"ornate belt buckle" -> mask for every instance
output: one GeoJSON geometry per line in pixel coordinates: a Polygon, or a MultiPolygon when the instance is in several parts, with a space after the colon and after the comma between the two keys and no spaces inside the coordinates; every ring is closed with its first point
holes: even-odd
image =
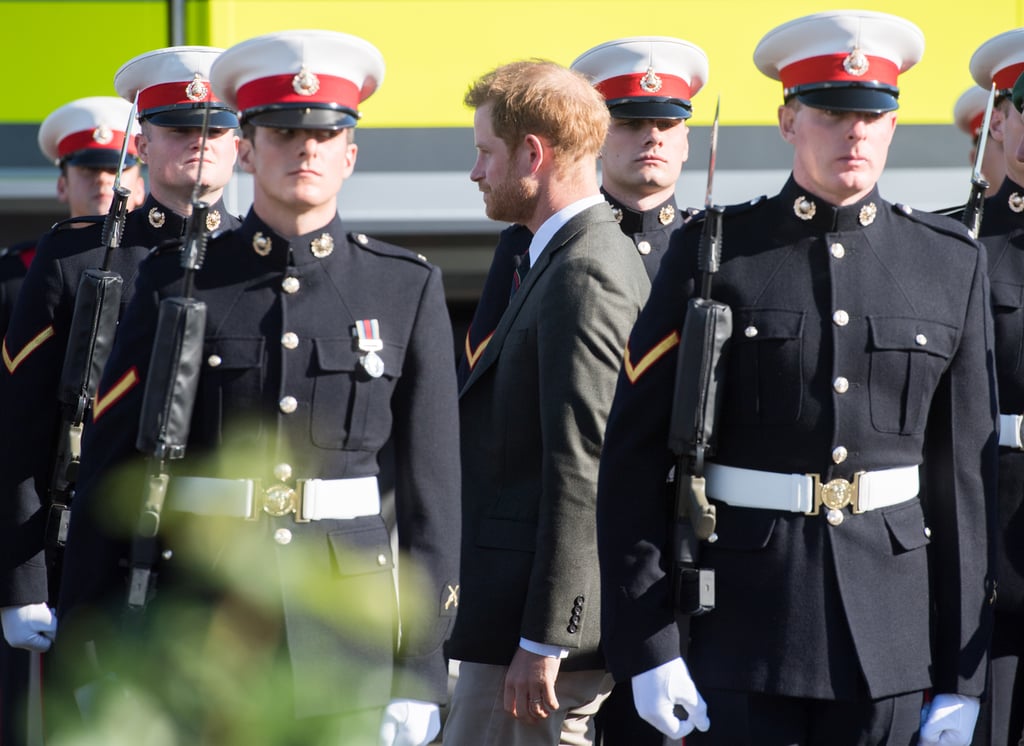
{"type": "Polygon", "coordinates": [[[826,518],[831,525],[838,526],[844,521],[843,508],[851,505],[853,514],[862,512],[859,507],[859,484],[861,472],[857,472],[853,476],[852,482],[842,478],[835,478],[826,483],[822,484],[818,474],[811,475],[814,485],[814,504],[810,515],[818,514],[820,506],[824,505],[827,509],[826,518]]]}
{"type": "Polygon", "coordinates": [[[273,517],[282,517],[291,513],[296,513],[298,506],[298,495],[296,490],[283,483],[277,483],[265,489],[263,508],[264,512],[273,517]]]}

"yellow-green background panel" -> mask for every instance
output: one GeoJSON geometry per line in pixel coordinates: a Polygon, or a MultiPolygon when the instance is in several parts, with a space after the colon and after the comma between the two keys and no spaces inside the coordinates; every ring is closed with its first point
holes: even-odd
{"type": "MultiPolygon", "coordinates": [[[[758,74],[751,61],[754,46],[770,27],[807,13],[854,6],[872,10],[894,10],[891,0],[828,3],[793,0],[782,5],[761,0],[648,0],[639,4],[613,0],[186,0],[185,43],[228,46],[252,36],[282,29],[327,28],[361,35],[380,47],[389,66],[380,92],[364,105],[364,127],[471,126],[472,117],[460,101],[473,78],[506,61],[537,56],[567,64],[588,47],[616,37],[630,35],[675,35],[703,46],[710,59],[709,85],[696,97],[694,125],[709,123],[715,95],[721,94],[723,125],[771,125],[781,96],[780,85],[758,74]]],[[[63,0],[0,0],[0,58],[11,91],[0,102],[0,123],[38,122],[64,102],[81,96],[111,94],[113,72],[131,56],[168,44],[170,3],[163,0],[63,0]]],[[[895,9],[926,32],[924,61],[902,78],[901,122],[933,124],[950,123],[953,103],[972,82],[966,66],[972,53],[985,39],[1024,23],[1024,0],[982,0],[968,5],[950,0],[902,0],[895,9]]]]}

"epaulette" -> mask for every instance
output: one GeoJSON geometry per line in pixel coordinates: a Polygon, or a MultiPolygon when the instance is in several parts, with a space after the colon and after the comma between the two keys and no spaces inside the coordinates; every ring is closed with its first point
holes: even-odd
{"type": "Polygon", "coordinates": [[[974,240],[970,235],[966,226],[950,217],[922,210],[916,210],[910,206],[903,203],[893,203],[892,208],[896,214],[910,219],[918,223],[926,226],[936,231],[972,244],[974,240]]]}
{"type": "Polygon", "coordinates": [[[372,238],[363,233],[351,232],[347,235],[351,242],[358,246],[381,256],[386,256],[411,261],[425,267],[432,267],[424,255],[372,238]]]}
{"type": "Polygon", "coordinates": [[[942,215],[950,217],[956,217],[966,209],[966,204],[959,204],[953,206],[931,211],[933,214],[942,215]]]}
{"type": "Polygon", "coordinates": [[[89,223],[102,225],[107,216],[97,215],[92,216],[79,216],[66,218],[53,224],[50,229],[51,232],[56,232],[68,229],[74,224],[89,223]]]}
{"type": "Polygon", "coordinates": [[[36,240],[26,240],[8,247],[0,248],[0,258],[11,257],[16,257],[27,251],[34,249],[36,245],[36,240]]]}

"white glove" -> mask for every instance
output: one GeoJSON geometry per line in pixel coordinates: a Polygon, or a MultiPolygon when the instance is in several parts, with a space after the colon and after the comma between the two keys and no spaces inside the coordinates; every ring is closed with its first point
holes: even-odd
{"type": "Polygon", "coordinates": [[[632,685],[634,700],[638,714],[658,730],[671,738],[677,739],[686,736],[695,728],[700,731],[707,731],[710,726],[706,704],[698,692],[685,663],[681,658],[676,658],[657,667],[632,677],[632,685]],[[681,705],[689,715],[689,719],[681,720],[673,712],[675,705],[681,705]]]}
{"type": "Polygon", "coordinates": [[[933,699],[920,731],[919,746],[968,746],[971,742],[980,707],[979,699],[956,694],[937,694],[933,699]]]}
{"type": "Polygon", "coordinates": [[[381,726],[379,742],[380,746],[425,746],[433,741],[440,731],[441,727],[439,706],[435,703],[408,699],[394,699],[385,708],[381,726]]]}
{"type": "Polygon", "coordinates": [[[0,611],[0,621],[5,639],[10,646],[40,653],[48,651],[56,634],[57,622],[53,611],[44,603],[4,607],[0,611]]]}

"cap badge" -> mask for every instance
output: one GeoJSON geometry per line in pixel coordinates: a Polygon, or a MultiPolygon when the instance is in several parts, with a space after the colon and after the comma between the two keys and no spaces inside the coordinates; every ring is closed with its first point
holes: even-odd
{"type": "Polygon", "coordinates": [[[210,210],[207,215],[205,221],[206,229],[209,231],[215,231],[220,227],[221,221],[221,213],[217,210],[210,210]]]}
{"type": "Polygon", "coordinates": [[[165,223],[166,217],[163,211],[156,207],[152,207],[148,214],[148,220],[151,226],[158,229],[162,227],[165,223]]]}
{"type": "Polygon", "coordinates": [[[384,346],[380,333],[379,319],[363,319],[356,322],[351,330],[356,349],[364,354],[360,356],[359,360],[361,365],[369,376],[373,378],[379,378],[384,372],[385,368],[383,360],[377,355],[377,351],[382,350],[384,346]]]}
{"type": "Polygon", "coordinates": [[[318,77],[303,66],[297,74],[293,77],[292,86],[296,94],[306,96],[312,96],[320,89],[320,83],[318,77]]]}
{"type": "Polygon", "coordinates": [[[642,90],[648,93],[655,93],[661,90],[662,86],[662,79],[654,72],[653,68],[649,67],[644,75],[640,80],[639,83],[642,90]]]}
{"type": "Polygon", "coordinates": [[[659,222],[663,225],[668,225],[673,222],[676,214],[675,208],[671,205],[664,205],[661,209],[658,216],[659,222]]]}
{"type": "Polygon", "coordinates": [[[804,196],[800,196],[795,201],[793,207],[795,215],[801,220],[808,221],[812,219],[816,212],[816,207],[815,203],[804,196]]]}
{"type": "Polygon", "coordinates": [[[621,223],[623,216],[623,210],[620,208],[615,206],[610,203],[606,203],[611,210],[613,217],[617,223],[621,223]]]}
{"type": "Polygon", "coordinates": [[[843,62],[843,68],[848,74],[859,77],[867,73],[870,66],[869,60],[867,58],[859,48],[854,48],[843,62]]]}
{"type": "Polygon", "coordinates": [[[313,240],[310,246],[312,254],[317,258],[325,258],[333,252],[334,246],[334,238],[328,233],[324,233],[319,237],[313,240]]]}
{"type": "Polygon", "coordinates": [[[1024,196],[1017,192],[1013,192],[1008,199],[1008,205],[1011,211],[1015,213],[1021,213],[1024,209],[1024,196]]]}
{"type": "Polygon", "coordinates": [[[272,239],[261,232],[256,232],[253,237],[252,242],[253,249],[258,256],[266,256],[270,254],[272,247],[272,239]]]}
{"type": "Polygon", "coordinates": [[[209,93],[208,88],[202,79],[200,73],[195,73],[195,77],[186,87],[185,92],[188,99],[194,102],[205,101],[209,93]]]}
{"type": "Polygon", "coordinates": [[[871,225],[875,220],[877,213],[877,206],[872,202],[861,207],[858,217],[859,223],[864,227],[871,225]]]}
{"type": "Polygon", "coordinates": [[[104,124],[101,124],[94,129],[92,133],[92,140],[101,145],[111,142],[113,138],[113,133],[110,127],[104,124]]]}

